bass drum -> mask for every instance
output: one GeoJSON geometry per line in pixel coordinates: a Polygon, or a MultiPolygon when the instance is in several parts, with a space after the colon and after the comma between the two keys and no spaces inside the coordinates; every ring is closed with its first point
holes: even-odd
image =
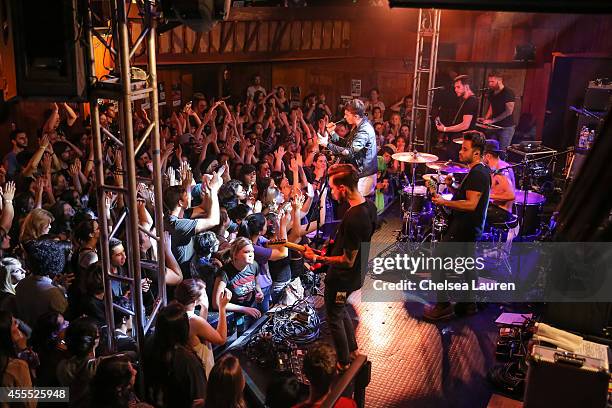
{"type": "Polygon", "coordinates": [[[522,233],[521,236],[534,236],[540,233],[540,229],[541,217],[546,199],[543,195],[534,192],[528,191],[525,199],[525,191],[516,189],[514,207],[514,212],[518,217],[519,223],[523,218],[523,211],[525,212],[523,224],[521,229],[522,233]]]}

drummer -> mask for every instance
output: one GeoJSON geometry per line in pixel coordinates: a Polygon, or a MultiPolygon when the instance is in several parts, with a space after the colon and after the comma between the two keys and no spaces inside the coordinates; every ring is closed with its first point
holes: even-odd
{"type": "Polygon", "coordinates": [[[486,140],[483,161],[491,170],[491,180],[490,201],[495,205],[512,214],[513,205],[515,198],[515,179],[513,170],[508,163],[500,159],[500,153],[502,153],[498,140],[490,139],[486,140]]]}

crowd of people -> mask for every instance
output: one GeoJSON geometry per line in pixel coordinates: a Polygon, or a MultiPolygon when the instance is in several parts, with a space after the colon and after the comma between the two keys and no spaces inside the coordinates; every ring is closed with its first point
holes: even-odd
{"type": "MultiPolygon", "coordinates": [[[[160,120],[165,241],[166,253],[158,255],[156,241],[143,231],[138,235],[141,259],[149,262],[165,256],[168,305],[161,309],[143,350],[139,350],[131,334],[132,289],[128,281],[112,280],[112,293],[105,292],[100,243],[101,218],[106,220],[109,231],[117,224],[126,204],[122,194],[107,192],[98,197],[90,122],[82,107],[56,102],[46,111],[36,135],[26,133],[14,124],[10,134],[11,148],[0,167],[1,203],[0,230],[0,279],[3,283],[0,293],[0,365],[3,386],[69,386],[73,406],[169,406],[243,407],[242,390],[244,383],[238,361],[230,356],[214,362],[212,346],[224,344],[228,339],[227,312],[244,318],[244,328],[282,300],[288,284],[314,266],[302,254],[283,246],[267,246],[270,239],[302,243],[324,224],[339,218],[343,209],[328,193],[328,170],[334,154],[318,145],[328,122],[340,119],[343,113],[332,112],[323,94],[309,94],[300,104],[291,103],[283,86],[266,91],[257,76],[243,96],[226,95],[215,101],[198,92],[179,109],[160,120]],[[112,296],[117,307],[114,311],[116,353],[109,354],[105,296],[112,296]],[[136,377],[143,375],[146,393],[136,396],[134,388],[136,377]],[[209,309],[219,313],[213,326],[206,320],[209,309]]],[[[411,106],[410,95],[386,108],[375,88],[365,106],[379,140],[379,181],[376,187],[380,195],[389,189],[388,175],[404,170],[390,155],[407,147],[411,106]]],[[[152,151],[147,144],[137,153],[138,199],[137,217],[142,230],[155,234],[154,197],[149,181],[152,176],[152,151]]],[[[317,406],[329,388],[328,375],[336,369],[334,352],[326,349],[312,361],[313,387],[308,402],[297,400],[288,405],[317,406]]],[[[104,184],[124,187],[125,163],[114,137],[103,137],[104,184]]],[[[129,252],[124,225],[109,242],[111,274],[126,277],[129,252]]],[[[121,139],[117,106],[107,102],[100,105],[100,126],[121,139]]],[[[145,310],[151,312],[157,292],[157,275],[143,268],[142,290],[145,310]]],[[[146,109],[137,109],[133,115],[135,134],[140,137],[151,121],[146,109]]],[[[339,123],[335,133],[345,136],[350,129],[339,123]]]]}

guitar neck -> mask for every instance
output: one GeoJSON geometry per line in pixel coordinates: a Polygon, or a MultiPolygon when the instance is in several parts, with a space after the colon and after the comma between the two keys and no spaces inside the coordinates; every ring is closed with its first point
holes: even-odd
{"type": "Polygon", "coordinates": [[[300,252],[304,252],[305,250],[305,246],[291,242],[285,242],[287,241],[281,242],[276,242],[270,241],[267,246],[269,247],[278,246],[284,246],[290,249],[296,250],[300,252]]]}

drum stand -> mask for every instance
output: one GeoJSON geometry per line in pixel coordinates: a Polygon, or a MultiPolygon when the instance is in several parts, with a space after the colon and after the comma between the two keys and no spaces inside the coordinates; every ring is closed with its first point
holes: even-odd
{"type": "Polygon", "coordinates": [[[413,242],[417,240],[415,236],[413,236],[414,196],[414,191],[416,183],[416,163],[410,163],[411,167],[411,179],[409,184],[410,188],[409,194],[410,206],[409,211],[404,211],[402,208],[403,214],[403,224],[402,229],[398,238],[399,241],[406,242],[406,241],[413,242]],[[403,233],[407,222],[407,234],[403,233]]]}

